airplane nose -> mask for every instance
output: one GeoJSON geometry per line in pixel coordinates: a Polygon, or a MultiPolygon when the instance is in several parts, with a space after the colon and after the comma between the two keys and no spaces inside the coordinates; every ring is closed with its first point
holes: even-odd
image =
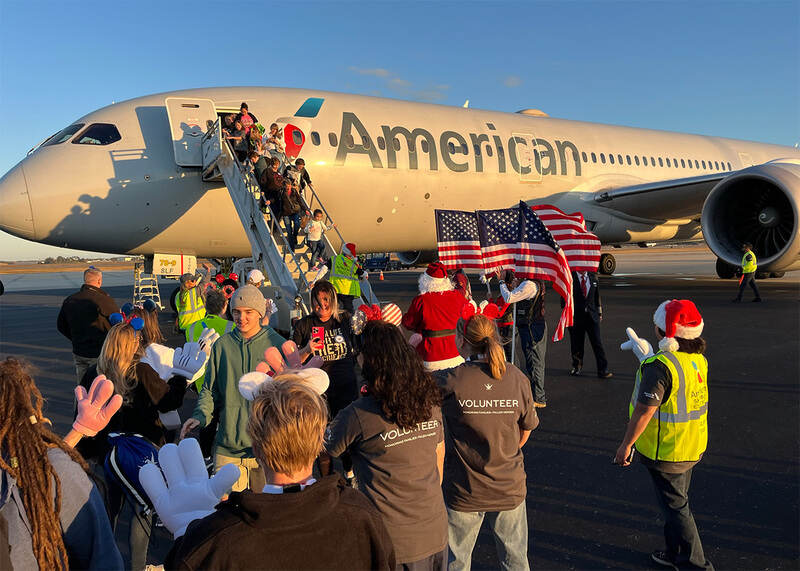
{"type": "Polygon", "coordinates": [[[35,236],[31,206],[27,185],[22,164],[18,164],[0,179],[0,229],[19,237],[33,240],[35,236]]]}

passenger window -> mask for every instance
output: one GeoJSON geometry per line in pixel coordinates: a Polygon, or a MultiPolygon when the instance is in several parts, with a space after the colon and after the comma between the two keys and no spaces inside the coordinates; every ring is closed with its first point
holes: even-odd
{"type": "Polygon", "coordinates": [[[498,147],[497,151],[498,157],[504,157],[504,151],[503,147],[498,147]]]}
{"type": "Polygon", "coordinates": [[[695,168],[699,169],[700,167],[699,161],[696,159],[694,160],[695,168]]]}
{"type": "Polygon", "coordinates": [[[384,151],[386,147],[384,138],[382,136],[378,136],[377,139],[377,144],[379,149],[384,151]]]}
{"type": "Polygon", "coordinates": [[[684,159],[681,159],[680,163],[682,168],[686,168],[685,161],[684,159]]]}
{"type": "Polygon", "coordinates": [[[58,132],[45,142],[42,146],[48,146],[55,145],[63,143],[68,140],[84,126],[84,124],[75,124],[67,127],[58,132]]]}
{"type": "Polygon", "coordinates": [[[609,160],[610,164],[614,164],[615,162],[615,158],[613,154],[609,154],[609,160]]]}
{"type": "Polygon", "coordinates": [[[365,136],[367,137],[363,137],[363,146],[365,150],[367,150],[371,148],[371,140],[369,136],[365,136]]]}
{"type": "Polygon", "coordinates": [[[394,139],[393,137],[392,143],[395,150],[396,151],[400,151],[401,149],[401,144],[399,139],[395,137],[394,139]]]}
{"type": "Polygon", "coordinates": [[[719,165],[718,161],[715,161],[714,164],[714,168],[717,170],[719,170],[719,165]]]}
{"type": "Polygon", "coordinates": [[[493,155],[493,150],[491,146],[487,145],[486,150],[486,154],[488,157],[492,157],[493,155]]]}
{"type": "Polygon", "coordinates": [[[114,124],[99,123],[91,125],[73,141],[73,144],[102,145],[107,145],[121,140],[121,135],[114,124]]]}
{"type": "Polygon", "coordinates": [[[729,162],[727,164],[729,172],[731,169],[732,171],[731,164],[729,162]]]}
{"type": "Polygon", "coordinates": [[[692,161],[690,158],[687,162],[688,162],[688,168],[693,168],[692,161]]]}
{"type": "Polygon", "coordinates": [[[329,136],[329,142],[331,146],[336,147],[338,139],[336,134],[330,131],[329,136]]]}
{"type": "Polygon", "coordinates": [[[409,153],[415,153],[416,151],[416,141],[413,139],[407,141],[408,145],[408,149],[409,153]]]}
{"type": "Polygon", "coordinates": [[[448,149],[450,154],[455,154],[455,146],[453,142],[452,141],[448,143],[448,149]]]}
{"type": "Polygon", "coordinates": [[[701,164],[702,164],[702,168],[705,169],[706,169],[706,162],[703,160],[701,164]]]}
{"type": "Polygon", "coordinates": [[[635,165],[638,166],[640,165],[640,161],[638,156],[636,155],[635,154],[634,159],[635,165]]]}
{"type": "Polygon", "coordinates": [[[648,160],[646,156],[643,156],[642,159],[643,165],[646,166],[648,165],[648,160]]]}
{"type": "Polygon", "coordinates": [[[621,166],[623,163],[623,159],[621,154],[618,154],[617,156],[618,162],[621,166]]]}
{"type": "Polygon", "coordinates": [[[655,167],[655,158],[651,156],[650,158],[650,162],[651,166],[655,167]]]}
{"type": "Polygon", "coordinates": [[[664,165],[662,156],[658,158],[659,166],[659,167],[663,167],[664,165]]]}
{"type": "Polygon", "coordinates": [[[481,155],[480,146],[481,145],[475,144],[474,146],[474,150],[475,156],[479,156],[481,155]]]}
{"type": "Polygon", "coordinates": [[[350,149],[354,148],[354,138],[352,134],[348,133],[344,138],[344,142],[346,146],[350,149]]]}
{"type": "Polygon", "coordinates": [[[292,131],[292,136],[294,144],[300,146],[303,144],[303,136],[301,132],[297,130],[293,130],[295,131],[292,131]]]}
{"type": "Polygon", "coordinates": [[[627,165],[629,165],[630,166],[632,161],[630,155],[626,155],[626,159],[627,165]]]}
{"type": "Polygon", "coordinates": [[[588,158],[586,152],[582,152],[582,159],[584,163],[586,163],[588,162],[588,158]]]}
{"type": "Polygon", "coordinates": [[[464,155],[468,155],[468,147],[466,143],[465,143],[461,145],[461,150],[464,155]]]}
{"type": "Polygon", "coordinates": [[[606,161],[604,153],[600,153],[600,159],[602,164],[605,164],[606,161]]]}
{"type": "Polygon", "coordinates": [[[597,163],[597,161],[596,154],[593,152],[591,152],[591,156],[592,160],[593,163],[597,163]]]}
{"type": "Polygon", "coordinates": [[[320,136],[318,132],[312,130],[311,134],[311,138],[313,145],[318,146],[320,145],[320,136]]]}
{"type": "Polygon", "coordinates": [[[666,159],[666,163],[667,167],[671,167],[671,163],[670,158],[667,157],[666,159]]]}
{"type": "Polygon", "coordinates": [[[420,141],[421,149],[423,152],[428,153],[429,149],[429,145],[427,140],[424,139],[420,141]]]}

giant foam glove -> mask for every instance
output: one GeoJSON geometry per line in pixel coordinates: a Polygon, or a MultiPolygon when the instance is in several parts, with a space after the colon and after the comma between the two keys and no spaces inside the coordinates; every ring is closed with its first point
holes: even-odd
{"type": "Polygon", "coordinates": [[[182,347],[176,348],[173,355],[172,374],[184,377],[189,382],[198,371],[204,367],[208,356],[201,348],[199,343],[195,342],[188,342],[182,347]]]}
{"type": "Polygon", "coordinates": [[[73,427],[75,431],[85,436],[92,437],[106,427],[111,418],[120,408],[122,404],[122,397],[114,394],[114,384],[103,375],[99,375],[93,381],[88,394],[83,386],[78,386],[74,389],[77,402],[77,415],[73,427]]]}
{"type": "Polygon", "coordinates": [[[416,348],[423,341],[423,337],[422,335],[418,333],[413,333],[408,340],[408,342],[412,347],[416,348]]]}
{"type": "Polygon", "coordinates": [[[209,356],[213,345],[220,337],[220,336],[215,330],[205,327],[205,323],[203,323],[204,328],[198,340],[201,350],[209,356]]]}
{"type": "Polygon", "coordinates": [[[159,452],[159,463],[160,467],[151,462],[146,463],[139,471],[140,482],[165,526],[176,540],[184,534],[189,523],[196,519],[200,519],[214,512],[214,507],[240,477],[238,466],[231,464],[224,465],[213,477],[209,478],[201,450],[197,440],[190,438],[181,441],[178,445],[170,443],[163,446],[159,452]]]}
{"type": "Polygon", "coordinates": [[[636,333],[631,327],[626,328],[626,333],[628,337],[628,341],[623,342],[620,346],[620,350],[631,350],[638,359],[640,363],[654,355],[651,344],[645,339],[639,338],[636,333]]]}
{"type": "Polygon", "coordinates": [[[265,359],[256,365],[256,371],[244,374],[239,380],[238,385],[240,393],[245,399],[253,401],[262,384],[283,373],[296,373],[301,377],[320,394],[324,393],[329,385],[329,376],[320,367],[324,361],[320,355],[314,355],[303,365],[299,350],[293,341],[286,341],[282,346],[283,354],[287,357],[285,362],[279,350],[274,347],[267,348],[264,353],[265,359]]]}

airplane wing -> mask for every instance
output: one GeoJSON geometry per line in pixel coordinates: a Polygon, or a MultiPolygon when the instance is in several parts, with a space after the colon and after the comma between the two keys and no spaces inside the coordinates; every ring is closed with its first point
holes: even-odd
{"type": "Polygon", "coordinates": [[[661,220],[699,217],[706,197],[715,185],[732,173],[726,172],[679,179],[675,179],[620,187],[599,191],[594,194],[594,199],[597,204],[631,216],[655,220],[661,220]]]}

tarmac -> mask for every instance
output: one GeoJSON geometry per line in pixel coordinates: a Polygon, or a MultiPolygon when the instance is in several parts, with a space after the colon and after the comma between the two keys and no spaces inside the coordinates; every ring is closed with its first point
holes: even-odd
{"type": "MultiPolygon", "coordinates": [[[[701,247],[688,250],[617,250],[617,274],[600,279],[604,318],[601,328],[613,378],[597,380],[589,346],[583,377],[569,377],[569,340],[548,344],[546,376],[547,408],[539,410],[541,422],[524,449],[528,485],[529,557],[532,567],[547,569],[656,568],[649,560],[650,551],[663,548],[662,522],[649,476],[639,463],[624,469],[610,462],[625,429],[637,362],[631,353],[618,350],[628,325],[654,343],[652,313],[661,301],[671,298],[691,298],[703,314],[710,366],[709,449],[693,474],[691,503],[707,556],[717,569],[797,569],[800,565],[800,385],[800,272],[788,272],[785,278],[758,281],[764,303],[751,303],[749,289],[742,304],[731,304],[738,284],[714,277],[714,257],[701,247]]],[[[0,271],[7,292],[0,297],[0,356],[19,356],[33,364],[37,383],[47,400],[47,413],[58,433],[65,434],[70,426],[75,378],[70,345],[55,329],[56,319],[62,300],[81,285],[79,272],[5,275],[0,271]]],[[[415,294],[418,271],[387,272],[382,282],[372,273],[371,282],[378,297],[406,309],[415,294]]],[[[474,551],[473,564],[476,569],[492,569],[498,566],[491,532],[484,527],[474,551]]],[[[120,303],[131,300],[132,273],[107,271],[105,287],[120,303]]],[[[169,538],[161,531],[154,540],[150,557],[156,562],[169,547],[169,538]]],[[[560,311],[556,293],[548,293],[548,321],[552,333],[560,311]]],[[[487,288],[473,280],[474,297],[482,300],[487,288]]],[[[170,294],[175,282],[162,282],[162,298],[170,294]]],[[[195,397],[187,397],[183,410],[189,414],[195,397]]],[[[165,326],[170,319],[169,310],[162,315],[165,326]]]]}

